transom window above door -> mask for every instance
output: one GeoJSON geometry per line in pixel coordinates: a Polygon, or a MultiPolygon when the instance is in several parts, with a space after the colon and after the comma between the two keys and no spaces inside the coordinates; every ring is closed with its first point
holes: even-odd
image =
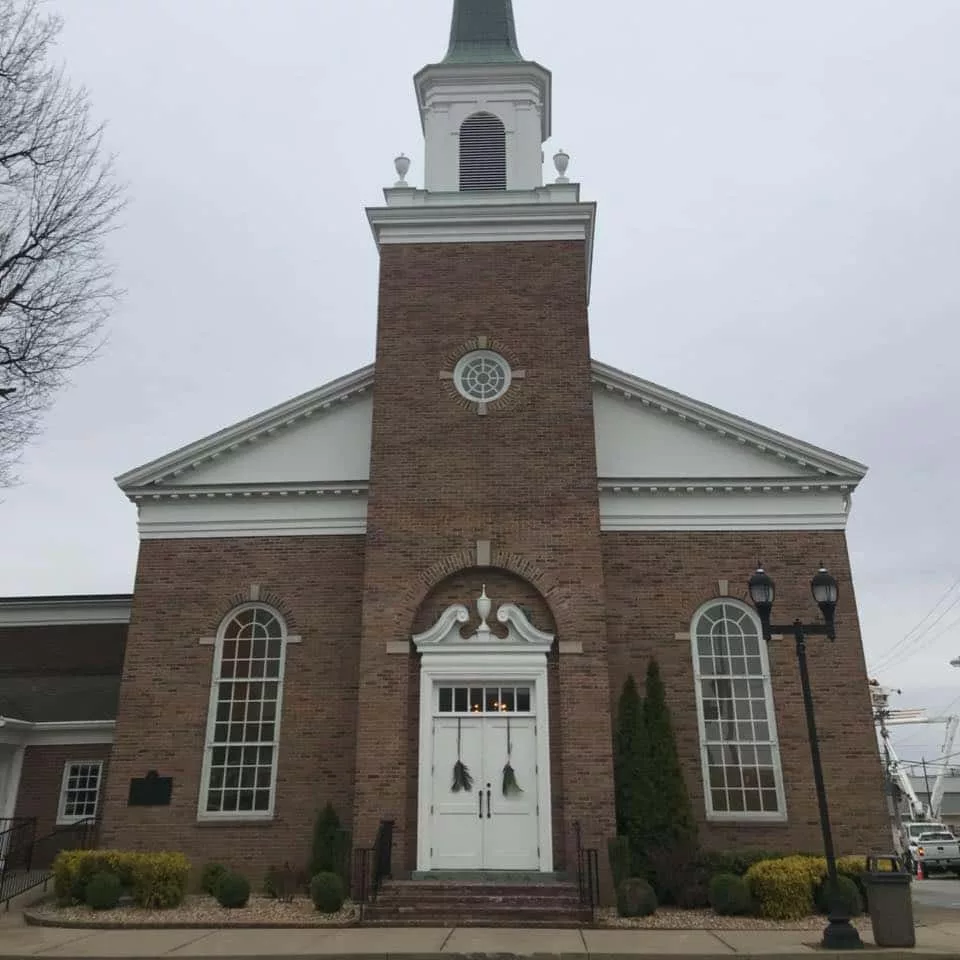
{"type": "Polygon", "coordinates": [[[437,688],[438,702],[438,712],[442,714],[524,713],[532,713],[531,688],[527,686],[441,686],[437,688]]]}

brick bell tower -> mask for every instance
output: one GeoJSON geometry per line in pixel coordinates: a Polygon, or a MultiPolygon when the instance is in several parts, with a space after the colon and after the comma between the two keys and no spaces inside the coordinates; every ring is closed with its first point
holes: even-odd
{"type": "Polygon", "coordinates": [[[583,824],[585,839],[600,847],[614,831],[610,704],[587,308],[596,205],[580,201],[579,186],[566,180],[563,155],[556,183],[543,184],[543,143],[551,136],[551,73],[519,53],[511,0],[455,0],[449,53],[414,77],[425,142],[424,189],[406,184],[409,161],[398,157],[399,183],[385,190],[385,205],[367,210],[381,258],[357,730],[355,844],[370,844],[382,819],[395,821],[393,874],[417,869],[417,743],[419,711],[419,658],[411,639],[417,609],[434,586],[453,573],[499,567],[527,579],[543,595],[556,623],[556,724],[561,742],[552,765],[562,768],[552,805],[562,804],[563,850],[570,850],[574,820],[583,824]]]}

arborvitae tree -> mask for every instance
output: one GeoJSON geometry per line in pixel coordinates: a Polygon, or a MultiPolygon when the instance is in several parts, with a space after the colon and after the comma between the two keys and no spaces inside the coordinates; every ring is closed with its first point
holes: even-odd
{"type": "Polygon", "coordinates": [[[646,837],[662,846],[672,842],[696,842],[696,826],[691,803],[682,771],[663,683],[657,661],[651,660],[648,666],[646,681],[646,697],[643,704],[643,725],[646,732],[647,778],[654,802],[648,812],[648,819],[643,826],[646,837]]]}
{"type": "Polygon", "coordinates": [[[642,703],[634,677],[631,673],[626,679],[619,699],[617,721],[614,738],[614,771],[616,824],[618,836],[631,836],[638,779],[641,775],[643,728],[642,703]]]}
{"type": "Polygon", "coordinates": [[[649,773],[649,760],[648,741],[644,719],[644,708],[632,673],[625,682],[619,702],[614,754],[615,762],[615,795],[618,835],[628,838],[630,851],[630,876],[647,878],[652,875],[645,853],[649,840],[648,825],[656,803],[649,773]]]}
{"type": "Polygon", "coordinates": [[[311,855],[309,869],[311,878],[319,873],[339,873],[341,869],[340,857],[342,852],[342,832],[339,818],[332,804],[328,802],[318,815],[315,822],[311,855]]]}

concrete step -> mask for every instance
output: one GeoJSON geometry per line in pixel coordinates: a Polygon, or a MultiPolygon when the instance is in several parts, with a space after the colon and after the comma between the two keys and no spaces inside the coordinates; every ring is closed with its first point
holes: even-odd
{"type": "Polygon", "coordinates": [[[424,916],[413,919],[373,919],[365,917],[361,926],[373,928],[444,928],[454,926],[464,928],[518,929],[546,929],[550,930],[565,929],[581,929],[592,926],[592,917],[581,920],[572,919],[568,916],[543,920],[525,919],[521,922],[511,919],[461,917],[457,918],[424,916]]]}
{"type": "Polygon", "coordinates": [[[533,924],[546,926],[557,925],[579,926],[592,920],[592,912],[581,907],[568,910],[555,910],[524,906],[475,908],[471,906],[450,906],[446,908],[430,905],[397,909],[391,906],[382,905],[378,902],[367,906],[364,912],[364,921],[406,923],[434,923],[446,925],[480,925],[497,923],[506,926],[524,927],[533,924]]]}
{"type": "Polygon", "coordinates": [[[382,889],[378,897],[379,902],[444,902],[448,901],[469,902],[516,902],[521,903],[534,902],[552,904],[579,904],[579,896],[576,890],[546,891],[536,889],[518,890],[497,888],[485,890],[463,886],[428,890],[386,887],[382,889]]]}
{"type": "Polygon", "coordinates": [[[364,922],[372,925],[431,926],[553,927],[576,928],[592,923],[592,912],[581,904],[577,887],[569,882],[522,882],[517,878],[499,877],[495,883],[492,878],[455,880],[390,880],[385,883],[376,900],[364,909],[364,922]]]}

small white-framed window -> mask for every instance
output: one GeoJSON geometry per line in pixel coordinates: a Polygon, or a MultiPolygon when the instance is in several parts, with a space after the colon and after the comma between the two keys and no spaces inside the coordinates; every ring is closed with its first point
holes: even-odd
{"type": "Polygon", "coordinates": [[[97,816],[98,811],[102,778],[103,761],[67,761],[64,766],[57,816],[57,825],[71,825],[97,816]]]}
{"type": "Polygon", "coordinates": [[[733,600],[711,601],[694,616],[691,633],[707,819],[726,820],[786,820],[786,805],[767,648],[757,616],[749,607],[733,600]]]}
{"type": "Polygon", "coordinates": [[[198,813],[199,819],[226,819],[271,818],[274,810],[283,685],[288,634],[283,618],[276,611],[261,604],[248,604],[233,611],[225,618],[217,632],[198,813]]]}

